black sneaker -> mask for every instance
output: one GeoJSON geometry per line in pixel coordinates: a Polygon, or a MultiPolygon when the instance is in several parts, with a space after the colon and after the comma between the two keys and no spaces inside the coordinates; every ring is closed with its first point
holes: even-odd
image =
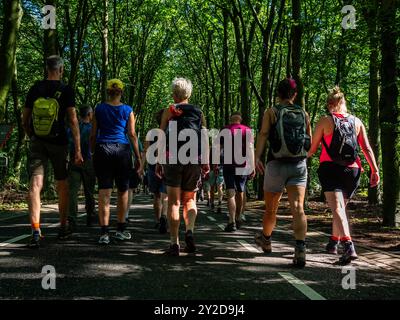
{"type": "Polygon", "coordinates": [[[161,216],[159,224],[159,228],[158,229],[160,234],[164,234],[167,233],[167,218],[165,216],[161,216]]]}
{"type": "Polygon", "coordinates": [[[180,254],[180,248],[178,244],[171,244],[170,246],[164,254],[168,256],[179,256],[180,254]]]}
{"type": "Polygon", "coordinates": [[[33,231],[31,238],[27,246],[31,249],[38,249],[40,246],[40,240],[44,238],[43,237],[41,234],[41,231],[33,231]]]}
{"type": "Polygon", "coordinates": [[[86,220],[86,225],[87,227],[91,227],[93,225],[98,223],[98,219],[97,215],[93,214],[88,214],[86,220]]]}
{"type": "Polygon", "coordinates": [[[194,240],[193,232],[190,230],[188,230],[185,235],[185,244],[186,242],[185,252],[190,253],[194,253],[196,250],[196,248],[194,240]]]}
{"type": "Polygon", "coordinates": [[[237,229],[235,223],[228,223],[228,224],[225,228],[225,232],[235,232],[237,229]]]}
{"type": "Polygon", "coordinates": [[[239,219],[235,221],[236,227],[238,230],[241,229],[243,222],[241,219],[239,219]]]}
{"type": "Polygon", "coordinates": [[[69,224],[68,224],[64,226],[60,226],[57,238],[59,240],[65,240],[69,238],[72,234],[72,230],[69,224]]]}
{"type": "Polygon", "coordinates": [[[343,243],[344,252],[339,261],[342,264],[348,264],[352,261],[358,259],[358,257],[355,250],[354,245],[352,241],[347,241],[343,243]]]}

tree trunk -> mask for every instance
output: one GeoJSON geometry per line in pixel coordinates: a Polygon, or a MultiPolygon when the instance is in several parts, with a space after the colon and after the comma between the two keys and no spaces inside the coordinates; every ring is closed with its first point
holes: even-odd
{"type": "Polygon", "coordinates": [[[292,37],[291,61],[292,59],[293,77],[297,84],[297,91],[298,91],[295,103],[305,109],[304,90],[304,86],[302,81],[301,60],[301,49],[302,47],[301,42],[303,29],[301,20],[301,0],[292,0],[292,12],[293,18],[292,37]]]}
{"type": "Polygon", "coordinates": [[[109,19],[108,8],[108,0],[103,0],[102,25],[102,61],[101,84],[101,95],[102,101],[106,101],[106,91],[108,76],[109,55],[108,34],[108,23],[109,19]]]}
{"type": "MultiPolygon", "coordinates": [[[[45,61],[47,57],[54,55],[59,55],[60,53],[58,39],[57,34],[57,30],[47,29],[45,30],[44,31],[44,61],[45,61]]],[[[54,6],[56,5],[56,1],[54,0],[47,0],[45,4],[48,5],[54,6]]],[[[44,68],[44,72],[46,75],[46,68],[44,68]]]]}
{"type": "Polygon", "coordinates": [[[397,46],[398,34],[398,30],[396,27],[396,3],[398,7],[398,1],[394,0],[386,0],[381,2],[380,16],[381,34],[381,52],[382,56],[381,73],[381,83],[380,112],[379,116],[381,131],[382,163],[383,165],[383,224],[386,226],[396,226],[400,225],[400,124],[400,109],[398,103],[398,97],[399,93],[398,88],[397,68],[398,50],[397,46]]]}
{"type": "Polygon", "coordinates": [[[16,52],[16,48],[17,36],[23,12],[19,0],[3,0],[3,4],[4,16],[0,49],[0,122],[4,121],[4,118],[6,111],[5,107],[8,93],[11,87],[14,69],[14,64],[16,52]]]}
{"type": "MultiPolygon", "coordinates": [[[[370,105],[369,114],[368,137],[373,151],[378,163],[378,167],[380,166],[379,157],[380,157],[379,136],[380,132],[379,123],[379,64],[378,60],[379,52],[379,42],[377,26],[377,18],[378,0],[372,0],[368,8],[364,12],[364,14],[368,27],[370,51],[369,68],[370,73],[369,86],[369,103],[370,105]]],[[[381,198],[379,187],[375,188],[368,188],[368,198],[369,204],[374,205],[380,203],[380,198],[381,198]]]]}
{"type": "Polygon", "coordinates": [[[230,112],[230,94],[229,71],[229,61],[228,63],[229,53],[228,39],[229,35],[228,32],[229,14],[225,9],[223,12],[224,23],[223,21],[224,28],[223,47],[223,68],[224,98],[224,124],[228,124],[229,120],[230,112]]]}

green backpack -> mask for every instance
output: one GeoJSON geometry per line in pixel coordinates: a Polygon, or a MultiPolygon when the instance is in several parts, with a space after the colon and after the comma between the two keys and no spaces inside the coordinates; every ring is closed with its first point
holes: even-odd
{"type": "Polygon", "coordinates": [[[34,132],[36,136],[41,137],[55,137],[59,134],[58,129],[58,117],[60,106],[58,100],[61,95],[61,86],[55,93],[53,97],[39,97],[34,103],[32,116],[34,132]]]}

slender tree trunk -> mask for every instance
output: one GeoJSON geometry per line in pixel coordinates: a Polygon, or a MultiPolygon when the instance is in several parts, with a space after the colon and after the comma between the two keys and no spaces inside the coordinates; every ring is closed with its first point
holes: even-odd
{"type": "Polygon", "coordinates": [[[13,167],[14,175],[17,180],[17,187],[19,184],[20,177],[22,162],[22,152],[23,142],[25,135],[22,125],[21,115],[21,111],[19,103],[19,95],[17,83],[17,67],[15,62],[14,65],[14,69],[12,85],[13,109],[18,131],[17,141],[17,145],[15,151],[13,162],[13,167]]]}
{"type": "Polygon", "coordinates": [[[101,95],[102,101],[106,101],[106,90],[108,77],[109,55],[108,32],[108,23],[109,19],[108,8],[108,0],[103,0],[102,2],[103,6],[102,11],[103,9],[102,16],[102,62],[101,85],[101,95]]]}
{"type": "Polygon", "coordinates": [[[394,0],[385,0],[381,2],[380,16],[381,34],[381,52],[382,56],[381,73],[381,83],[380,112],[379,116],[381,131],[382,161],[383,167],[383,224],[386,226],[396,226],[400,225],[400,109],[398,99],[399,94],[397,68],[398,50],[397,46],[398,32],[396,17],[396,9],[398,9],[398,1],[394,0]]]}
{"type": "Polygon", "coordinates": [[[4,119],[6,111],[5,107],[8,93],[11,87],[14,69],[14,64],[15,60],[17,36],[20,25],[23,12],[19,0],[3,0],[3,4],[4,16],[1,41],[0,46],[0,121],[1,123],[4,119]]]}
{"type": "Polygon", "coordinates": [[[301,0],[292,0],[292,7],[293,17],[294,23],[292,29],[292,50],[291,48],[292,58],[293,78],[296,80],[298,93],[296,99],[296,103],[303,108],[305,108],[304,91],[304,86],[302,81],[301,58],[301,52],[302,44],[301,42],[303,30],[301,19],[301,0]]]}
{"type": "Polygon", "coordinates": [[[224,23],[223,21],[224,28],[223,47],[223,72],[224,94],[224,108],[225,124],[228,124],[229,120],[230,110],[230,94],[229,71],[229,64],[228,60],[229,56],[229,47],[228,42],[229,36],[228,32],[229,22],[229,14],[225,9],[223,12],[224,23]]]}
{"type": "MultiPolygon", "coordinates": [[[[369,83],[369,101],[370,107],[369,116],[368,135],[369,141],[378,163],[378,168],[380,165],[379,159],[380,155],[380,142],[379,137],[380,133],[379,122],[379,64],[378,60],[379,54],[379,42],[377,26],[377,18],[378,0],[372,0],[368,9],[363,13],[367,22],[369,35],[370,54],[369,65],[370,76],[369,83]]],[[[368,188],[368,198],[369,204],[374,205],[379,203],[381,198],[379,186],[376,188],[368,188]]]]}
{"type": "MultiPolygon", "coordinates": [[[[45,61],[47,57],[54,55],[58,55],[60,54],[59,45],[58,41],[57,30],[50,29],[46,29],[45,31],[44,29],[44,59],[45,61]]],[[[56,6],[56,1],[54,0],[46,0],[46,5],[56,6]]],[[[44,72],[46,75],[46,71],[44,67],[44,72]]]]}

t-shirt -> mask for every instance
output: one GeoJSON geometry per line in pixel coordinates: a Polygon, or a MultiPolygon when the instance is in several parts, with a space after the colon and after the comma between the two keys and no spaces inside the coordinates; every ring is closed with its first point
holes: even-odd
{"type": "MultiPolygon", "coordinates": [[[[61,81],[51,80],[44,80],[38,82],[32,86],[28,93],[25,104],[25,108],[31,109],[33,110],[34,103],[38,98],[42,97],[47,98],[54,97],[57,91],[61,91],[61,96],[57,100],[59,104],[58,123],[59,128],[58,129],[59,134],[55,137],[37,137],[38,139],[43,140],[50,143],[60,145],[67,145],[68,143],[66,127],[66,121],[65,121],[67,109],[70,108],[75,107],[75,94],[73,89],[68,85],[63,84],[61,81]]],[[[31,120],[31,127],[32,131],[35,136],[33,129],[33,124],[31,120]]]]}
{"type": "MultiPolygon", "coordinates": [[[[82,156],[85,161],[90,160],[92,159],[91,155],[90,140],[90,136],[92,127],[92,123],[86,123],[81,121],[79,124],[80,136],[81,150],[82,156]]],[[[75,154],[75,148],[73,139],[72,132],[69,128],[68,131],[69,149],[71,158],[73,158],[75,154]]]]}
{"type": "Polygon", "coordinates": [[[95,119],[96,117],[98,131],[96,140],[97,144],[125,144],[129,145],[129,141],[127,137],[127,133],[128,121],[131,113],[133,112],[131,107],[127,105],[123,104],[119,106],[113,106],[106,103],[102,103],[97,106],[95,110],[95,119]]]}
{"type": "MultiPolygon", "coordinates": [[[[235,154],[240,154],[241,156],[245,156],[246,147],[246,138],[247,134],[249,134],[251,138],[250,143],[254,143],[252,134],[250,128],[244,125],[240,124],[230,124],[225,127],[225,129],[229,129],[231,131],[232,137],[232,164],[225,165],[223,166],[244,167],[246,166],[246,162],[242,163],[236,163],[235,160],[235,154]],[[235,139],[235,135],[237,135],[237,134],[241,135],[242,141],[242,150],[235,150],[235,142],[234,144],[235,139]]],[[[226,148],[224,148],[224,158],[226,158],[225,152],[226,148]]]]}

